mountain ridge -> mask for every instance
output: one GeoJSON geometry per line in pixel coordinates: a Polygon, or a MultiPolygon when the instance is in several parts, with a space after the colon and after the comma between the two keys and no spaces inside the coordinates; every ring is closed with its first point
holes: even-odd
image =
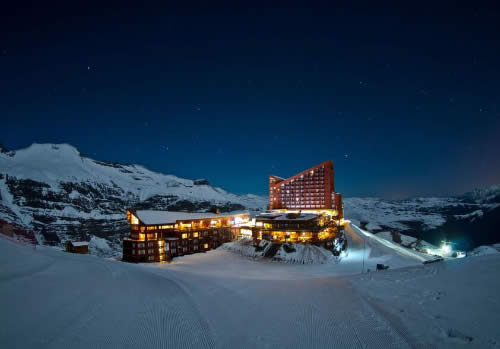
{"type": "MultiPolygon", "coordinates": [[[[19,150],[8,150],[0,145],[0,218],[25,229],[35,231],[41,243],[60,244],[69,239],[90,240],[94,237],[106,239],[117,254],[120,250],[121,238],[128,233],[128,225],[125,219],[125,208],[152,209],[194,212],[219,210],[223,212],[246,209],[254,212],[267,208],[268,197],[253,194],[237,195],[210,185],[206,179],[185,179],[169,174],[154,172],[141,165],[125,164],[95,160],[81,154],[78,149],[69,144],[35,144],[19,150]]],[[[375,233],[385,231],[401,232],[434,243],[440,239],[458,237],[457,232],[467,237],[466,249],[483,244],[499,242],[496,231],[497,222],[500,215],[500,185],[451,197],[419,197],[400,200],[390,200],[374,197],[365,198],[353,197],[344,199],[346,217],[375,233]],[[481,227],[482,232],[476,233],[476,227],[481,227]]]]}
{"type": "Polygon", "coordinates": [[[251,194],[243,195],[233,194],[221,188],[211,186],[206,180],[192,180],[152,171],[140,165],[125,165],[95,160],[84,156],[74,147],[68,144],[34,144],[21,150],[0,152],[0,218],[39,233],[40,238],[44,243],[58,244],[68,239],[89,239],[94,236],[113,240],[115,244],[119,244],[123,235],[127,232],[125,209],[133,207],[148,209],[155,209],[185,211],[204,211],[218,209],[223,212],[246,209],[253,211],[265,209],[268,198],[251,194]]]}

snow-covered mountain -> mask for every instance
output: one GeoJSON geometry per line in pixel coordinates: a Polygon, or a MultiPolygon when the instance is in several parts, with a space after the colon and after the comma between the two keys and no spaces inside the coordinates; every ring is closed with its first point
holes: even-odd
{"type": "MultiPolygon", "coordinates": [[[[236,195],[212,186],[205,180],[192,180],[154,172],[138,165],[125,165],[94,160],[81,155],[75,148],[67,144],[34,144],[28,148],[16,151],[8,151],[0,146],[0,218],[37,233],[39,238],[46,243],[61,243],[68,239],[79,239],[90,240],[93,236],[106,239],[111,251],[120,252],[121,237],[129,232],[125,217],[125,209],[129,207],[189,211],[204,211],[218,208],[224,212],[245,209],[253,211],[265,209],[267,205],[267,197],[252,195],[236,195]]],[[[498,227],[500,223],[500,185],[488,189],[478,190],[457,197],[437,198],[415,198],[407,200],[387,200],[379,198],[345,198],[345,216],[365,229],[374,232],[392,232],[403,233],[438,245],[442,239],[456,240],[463,249],[500,242],[498,227]]],[[[96,251],[107,250],[96,247],[96,251]]]]}
{"type": "Polygon", "coordinates": [[[492,244],[500,242],[500,186],[494,186],[487,189],[478,190],[455,197],[423,197],[404,200],[387,200],[379,198],[344,198],[345,216],[356,224],[374,233],[385,232],[402,233],[439,245],[442,240],[454,241],[457,248],[468,250],[478,246],[492,244]]]}
{"type": "Polygon", "coordinates": [[[250,194],[246,195],[236,195],[219,188],[211,186],[206,180],[192,180],[154,172],[138,165],[125,165],[94,160],[81,155],[77,149],[67,144],[34,144],[27,148],[15,151],[8,151],[0,147],[0,218],[39,233],[42,239],[49,243],[56,243],[71,238],[89,239],[92,234],[118,243],[122,234],[126,232],[125,209],[131,207],[191,211],[203,211],[218,208],[223,212],[246,209],[251,210],[266,209],[267,198],[250,194]]]}

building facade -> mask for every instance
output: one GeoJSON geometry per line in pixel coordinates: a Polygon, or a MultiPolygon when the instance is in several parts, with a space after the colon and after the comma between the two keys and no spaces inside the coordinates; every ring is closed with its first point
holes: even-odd
{"type": "Polygon", "coordinates": [[[89,242],[83,241],[77,241],[79,242],[73,241],[68,241],[65,246],[66,248],[66,252],[82,254],[88,254],[89,252],[89,242]]]}
{"type": "Polygon", "coordinates": [[[333,247],[334,239],[338,237],[341,228],[338,224],[338,220],[327,212],[297,212],[276,210],[265,212],[255,217],[255,224],[252,229],[252,235],[255,245],[258,245],[261,240],[266,240],[275,243],[308,243],[329,248],[333,247]]]}
{"type": "Polygon", "coordinates": [[[326,161],[322,163],[286,179],[279,177],[273,175],[269,176],[269,209],[274,210],[278,209],[299,210],[336,210],[336,216],[343,219],[343,206],[341,194],[335,193],[334,178],[334,166],[332,161],[326,161]]]}
{"type": "Polygon", "coordinates": [[[244,213],[229,215],[220,215],[208,213],[193,213],[162,211],[134,210],[127,210],[127,219],[130,223],[131,231],[130,236],[123,239],[123,260],[131,262],[159,262],[169,260],[174,257],[206,251],[217,247],[226,242],[234,240],[240,233],[240,226],[248,222],[250,217],[249,213],[244,213]]]}

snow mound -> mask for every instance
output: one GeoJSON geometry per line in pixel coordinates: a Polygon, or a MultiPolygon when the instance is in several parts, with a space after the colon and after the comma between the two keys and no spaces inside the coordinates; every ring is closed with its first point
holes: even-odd
{"type": "Polygon", "coordinates": [[[293,251],[287,250],[284,244],[281,247],[273,258],[274,261],[278,261],[287,263],[302,264],[318,264],[335,263],[339,260],[333,256],[332,252],[322,247],[317,246],[313,245],[293,244],[288,244],[289,248],[291,247],[293,251]]]}
{"type": "MultiPolygon", "coordinates": [[[[313,245],[309,245],[288,243],[285,245],[281,245],[277,252],[271,259],[273,261],[294,264],[317,264],[336,263],[338,259],[333,256],[332,252],[320,247],[313,245]]],[[[271,248],[272,244],[270,241],[261,240],[257,248],[253,244],[252,238],[243,238],[242,239],[232,242],[224,244],[218,248],[233,252],[243,256],[255,259],[263,259],[267,251],[271,248]]]]}
{"type": "Polygon", "coordinates": [[[264,240],[260,241],[258,248],[253,245],[253,240],[249,238],[242,238],[239,240],[223,244],[218,249],[230,251],[239,254],[243,256],[248,257],[255,259],[259,259],[263,257],[269,248],[270,248],[271,244],[270,242],[264,240]]]}
{"type": "Polygon", "coordinates": [[[108,240],[94,236],[93,235],[91,239],[89,242],[89,250],[91,254],[99,256],[108,256],[114,252],[112,248],[109,244],[108,240]]]}
{"type": "Polygon", "coordinates": [[[486,246],[479,246],[469,253],[469,255],[476,256],[486,255],[499,253],[500,251],[500,244],[494,244],[496,245],[486,246]]]}

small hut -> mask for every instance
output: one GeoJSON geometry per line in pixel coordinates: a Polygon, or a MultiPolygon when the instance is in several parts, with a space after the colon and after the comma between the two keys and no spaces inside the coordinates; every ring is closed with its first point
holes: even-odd
{"type": "Polygon", "coordinates": [[[66,252],[84,254],[88,254],[89,252],[89,242],[83,241],[68,241],[66,244],[66,252]]]}

